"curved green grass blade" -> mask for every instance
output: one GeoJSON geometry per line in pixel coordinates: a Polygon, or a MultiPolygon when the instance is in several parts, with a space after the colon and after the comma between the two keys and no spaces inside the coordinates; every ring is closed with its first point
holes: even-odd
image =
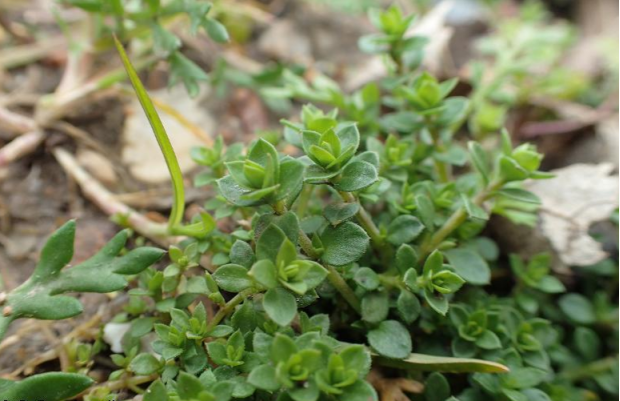
{"type": "Polygon", "coordinates": [[[477,359],[435,356],[422,354],[412,353],[408,358],[401,360],[385,358],[374,354],[372,355],[379,364],[396,368],[423,371],[433,371],[447,373],[506,373],[510,369],[504,365],[494,362],[477,359]]]}
{"type": "Polygon", "coordinates": [[[147,92],[141,82],[123,47],[116,37],[114,37],[116,47],[141,105],[153,130],[159,146],[164,156],[172,181],[174,202],[173,203],[168,225],[172,227],[179,225],[182,221],[185,205],[183,179],[182,174],[175,153],[165,129],[147,92]]]}

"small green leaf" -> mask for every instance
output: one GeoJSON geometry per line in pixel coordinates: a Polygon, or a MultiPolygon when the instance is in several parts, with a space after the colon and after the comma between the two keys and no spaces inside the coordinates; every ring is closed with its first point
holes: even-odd
{"type": "Polygon", "coordinates": [[[489,168],[489,163],[487,154],[479,143],[473,141],[469,141],[468,146],[470,153],[473,165],[483,178],[485,184],[489,183],[489,177],[490,173],[489,168]]]}
{"type": "Polygon", "coordinates": [[[285,362],[289,360],[290,356],[294,354],[298,351],[297,347],[292,339],[286,335],[278,333],[274,338],[270,348],[270,356],[274,363],[285,362]]]}
{"type": "Polygon", "coordinates": [[[362,267],[356,271],[354,278],[355,282],[356,282],[367,291],[372,291],[378,288],[380,284],[379,277],[375,271],[367,267],[362,267]]]}
{"type": "Polygon", "coordinates": [[[411,245],[403,244],[397,249],[395,261],[397,267],[399,272],[404,275],[409,269],[417,265],[418,260],[418,256],[415,250],[411,245]]]}
{"type": "Polygon", "coordinates": [[[204,23],[204,27],[208,34],[210,38],[219,43],[225,43],[230,40],[229,35],[225,26],[218,21],[212,18],[206,18],[204,23]]]}
{"type": "Polygon", "coordinates": [[[473,219],[485,221],[489,219],[489,215],[482,207],[477,205],[470,200],[464,193],[460,196],[468,216],[473,219]]]}
{"type": "Polygon", "coordinates": [[[203,386],[198,378],[192,375],[182,371],[179,374],[177,381],[177,393],[181,399],[200,399],[199,394],[205,390],[203,386]]]}
{"type": "Polygon", "coordinates": [[[166,388],[162,381],[158,379],[149,386],[144,394],[143,399],[145,401],[168,401],[168,397],[166,388]]]}
{"type": "Polygon", "coordinates": [[[167,56],[178,48],[180,47],[181,43],[180,39],[172,33],[161,26],[157,23],[151,24],[154,47],[154,49],[157,54],[167,56]]]}
{"type": "Polygon", "coordinates": [[[506,182],[517,181],[523,181],[529,177],[529,172],[525,169],[514,159],[510,157],[502,155],[499,160],[500,177],[506,182]]]}
{"type": "Polygon", "coordinates": [[[170,69],[170,85],[175,85],[177,82],[182,81],[188,93],[192,98],[199,94],[199,81],[208,81],[209,77],[201,68],[180,52],[176,51],[169,57],[170,69]]]}
{"type": "Polygon", "coordinates": [[[40,259],[32,275],[32,281],[35,282],[46,280],[59,274],[61,269],[67,265],[71,260],[73,256],[76,225],[74,220],[70,220],[54,232],[48,239],[41,252],[40,259]]]}
{"type": "Polygon", "coordinates": [[[368,332],[368,340],[373,349],[383,356],[388,358],[401,359],[407,358],[411,352],[412,348],[412,342],[410,333],[400,322],[392,320],[387,320],[382,322],[375,328],[368,332]]]}
{"type": "Polygon", "coordinates": [[[276,323],[281,326],[287,326],[293,319],[297,311],[297,304],[294,296],[287,291],[281,288],[275,288],[267,291],[263,298],[263,306],[268,316],[276,323]]]}
{"type": "Polygon", "coordinates": [[[329,227],[325,229],[320,238],[324,248],[324,252],[321,258],[325,263],[336,266],[341,266],[355,261],[362,257],[366,251],[369,243],[369,238],[365,231],[359,226],[351,222],[346,222],[335,228],[329,227]]]}
{"type": "Polygon", "coordinates": [[[275,224],[272,223],[261,233],[256,246],[257,259],[268,259],[275,262],[277,255],[282,244],[287,238],[283,230],[275,224]]]}
{"type": "Polygon", "coordinates": [[[338,398],[339,401],[378,401],[378,397],[376,391],[371,384],[364,380],[358,380],[353,384],[345,388],[343,393],[338,398]]]}
{"type": "Polygon", "coordinates": [[[387,318],[389,310],[389,298],[387,292],[383,291],[375,291],[367,294],[362,298],[361,305],[361,314],[364,321],[371,323],[379,323],[387,318]]]}
{"type": "Polygon", "coordinates": [[[371,164],[367,162],[359,160],[354,160],[345,166],[337,180],[334,180],[334,186],[338,191],[353,192],[361,190],[370,186],[376,182],[378,178],[378,174],[376,168],[371,164]]]}
{"type": "Polygon", "coordinates": [[[269,365],[261,365],[252,370],[252,371],[248,377],[248,382],[254,386],[261,389],[272,392],[280,388],[280,385],[276,378],[276,372],[274,367],[269,365]]]}
{"type": "Polygon", "coordinates": [[[133,372],[139,375],[149,375],[158,371],[161,365],[159,361],[151,354],[146,353],[142,353],[133,358],[128,368],[133,372]]]}
{"type": "Polygon", "coordinates": [[[388,231],[387,240],[391,243],[396,246],[410,242],[417,238],[424,229],[424,226],[417,217],[409,215],[402,215],[395,218],[388,226],[388,231]]]}
{"type": "Polygon", "coordinates": [[[221,266],[214,272],[213,276],[219,287],[230,292],[240,292],[252,286],[252,281],[248,274],[248,270],[241,265],[229,264],[227,265],[221,266]]]}
{"type": "Polygon", "coordinates": [[[468,283],[476,285],[484,285],[490,283],[491,272],[487,262],[477,253],[468,249],[452,249],[444,252],[444,254],[457,274],[467,281],[468,283]]]}
{"type": "Polygon", "coordinates": [[[331,204],[327,206],[324,210],[324,216],[332,225],[336,226],[343,222],[352,218],[356,215],[360,207],[359,203],[355,202],[356,203],[341,203],[331,204]]]}
{"type": "Polygon", "coordinates": [[[415,295],[410,292],[402,289],[397,301],[396,306],[400,317],[405,323],[410,324],[414,322],[419,316],[421,312],[421,305],[416,295],[415,295]]]}
{"type": "Polygon", "coordinates": [[[434,226],[435,218],[435,207],[433,203],[427,195],[422,194],[416,196],[415,200],[417,206],[416,213],[421,220],[426,229],[432,230],[434,226]]]}
{"type": "Polygon", "coordinates": [[[369,351],[363,345],[350,345],[340,351],[340,356],[344,362],[345,368],[357,370],[359,379],[364,379],[370,371],[371,365],[371,356],[369,351]]]}
{"type": "Polygon", "coordinates": [[[433,310],[442,315],[444,315],[448,312],[449,306],[448,302],[444,294],[432,292],[425,288],[424,291],[424,297],[433,310]]]}
{"type": "Polygon", "coordinates": [[[533,193],[529,191],[517,188],[504,188],[500,190],[499,189],[498,193],[508,198],[522,202],[534,204],[541,204],[541,201],[539,197],[533,193]]]}
{"type": "Polygon", "coordinates": [[[446,401],[446,399],[450,397],[451,393],[450,385],[448,381],[445,376],[438,372],[435,372],[430,374],[426,380],[425,385],[425,389],[424,393],[427,401],[446,401]]]}
{"type": "Polygon", "coordinates": [[[246,242],[237,239],[231,248],[230,253],[230,259],[231,263],[241,265],[248,268],[251,266],[254,260],[254,253],[251,246],[246,242]]]}
{"type": "Polygon", "coordinates": [[[594,308],[591,302],[581,294],[571,293],[561,297],[558,302],[560,308],[566,315],[569,319],[575,322],[586,325],[596,323],[596,316],[594,308]]]}
{"type": "Polygon", "coordinates": [[[249,275],[255,279],[256,281],[267,289],[276,288],[278,285],[277,269],[273,262],[267,259],[263,259],[255,263],[250,270],[249,275]]]}
{"type": "Polygon", "coordinates": [[[146,401],[168,401],[168,393],[164,384],[160,379],[157,379],[147,388],[143,398],[146,401]]]}
{"type": "Polygon", "coordinates": [[[489,350],[501,348],[501,342],[499,338],[498,338],[496,334],[489,330],[485,330],[483,334],[476,339],[476,345],[481,348],[489,350]]]}

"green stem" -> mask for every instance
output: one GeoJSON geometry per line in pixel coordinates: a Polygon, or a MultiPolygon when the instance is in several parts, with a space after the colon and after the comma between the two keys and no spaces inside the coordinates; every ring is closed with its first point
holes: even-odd
{"type": "Polygon", "coordinates": [[[311,197],[314,189],[314,185],[309,184],[305,184],[298,199],[297,206],[297,217],[301,220],[305,214],[308,208],[308,204],[311,197]]]}
{"type": "MultiPolygon", "coordinates": [[[[359,300],[353,291],[335,268],[326,264],[325,266],[329,273],[328,275],[328,279],[341,295],[357,313],[361,313],[361,306],[359,300]]],[[[312,241],[302,229],[299,229],[299,243],[302,249],[306,254],[310,258],[318,261],[320,256],[313,246],[312,241]]],[[[223,308],[214,317],[214,321],[222,311],[228,306],[228,304],[223,308]]],[[[276,204],[272,205],[277,214],[279,209],[276,204]]],[[[229,303],[236,299],[238,297],[234,297],[229,303]]],[[[284,205],[284,212],[286,211],[286,207],[284,205]]]]}
{"type": "Polygon", "coordinates": [[[287,208],[284,200],[279,200],[272,205],[272,207],[274,211],[277,215],[281,215],[287,212],[287,208]]]}
{"type": "Polygon", "coordinates": [[[302,249],[306,254],[309,257],[313,259],[318,260],[320,255],[318,254],[313,245],[311,240],[305,232],[301,229],[299,229],[299,243],[302,249]]]}
{"type": "Polygon", "coordinates": [[[502,62],[497,62],[494,66],[494,76],[487,82],[476,87],[470,97],[470,100],[465,111],[459,120],[450,127],[450,133],[453,134],[460,129],[470,116],[477,106],[487,98],[489,94],[495,92],[509,72],[512,67],[513,69],[514,61],[522,50],[520,46],[515,46],[509,49],[502,62]]]}
{"type": "Polygon", "coordinates": [[[13,318],[11,317],[4,316],[0,315],[0,342],[2,341],[10,324],[13,320],[13,318]]]}
{"type": "Polygon", "coordinates": [[[617,361],[617,356],[615,357],[609,357],[592,362],[588,364],[564,371],[560,375],[562,378],[573,382],[589,378],[596,375],[601,374],[611,369],[611,368],[617,361]]]}
{"type": "MultiPolygon", "coordinates": [[[[444,144],[443,144],[439,133],[435,127],[433,127],[433,123],[430,117],[425,117],[426,123],[435,148],[438,153],[442,154],[446,153],[446,149],[444,144]]],[[[436,169],[439,181],[443,183],[451,182],[452,171],[451,173],[451,166],[447,163],[441,161],[433,157],[434,164],[436,169]]]]}
{"type": "MultiPolygon", "coordinates": [[[[337,270],[332,266],[326,264],[325,267],[329,273],[327,278],[349,305],[359,314],[361,314],[361,305],[359,300],[354,292],[337,270]]],[[[319,255],[314,248],[311,240],[303,230],[299,229],[299,242],[301,247],[308,256],[313,259],[318,260],[319,255]]]]}
{"type": "Polygon", "coordinates": [[[235,307],[245,300],[248,297],[254,294],[255,290],[251,287],[240,292],[231,299],[222,307],[218,311],[211,320],[207,326],[207,332],[212,330],[227,316],[233,311],[235,307]]]}
{"type": "MultiPolygon", "coordinates": [[[[461,206],[451,215],[441,228],[432,235],[426,239],[420,248],[420,263],[423,263],[426,257],[435,249],[454,231],[461,225],[464,223],[467,218],[467,213],[465,207],[461,206]]],[[[474,198],[473,203],[478,206],[482,206],[485,201],[491,197],[496,190],[503,185],[503,182],[497,181],[490,184],[474,198]]]]}
{"type": "Polygon", "coordinates": [[[380,281],[383,286],[389,289],[394,288],[403,288],[404,285],[402,279],[399,275],[393,275],[379,274],[378,276],[380,281]]]}
{"type": "Polygon", "coordinates": [[[330,282],[353,309],[359,314],[361,314],[361,304],[358,298],[354,292],[337,270],[333,266],[325,265],[329,273],[327,278],[330,282]]]}
{"type": "Polygon", "coordinates": [[[155,381],[159,376],[158,374],[153,374],[148,376],[136,376],[122,379],[115,381],[110,382],[106,382],[94,387],[92,387],[81,394],[81,396],[94,393],[97,389],[101,388],[105,388],[113,392],[118,390],[122,390],[128,388],[155,381]]]}

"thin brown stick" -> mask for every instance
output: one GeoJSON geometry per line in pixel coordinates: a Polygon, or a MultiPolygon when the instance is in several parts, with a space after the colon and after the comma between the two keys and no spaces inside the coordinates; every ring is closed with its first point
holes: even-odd
{"type": "Polygon", "coordinates": [[[117,200],[114,195],[103,186],[93,177],[86,172],[78,163],[72,154],[61,148],[56,148],[51,151],[59,163],[68,175],[77,182],[86,198],[87,198],[100,208],[103,212],[110,216],[118,215],[123,216],[132,228],[142,235],[150,239],[161,246],[166,247],[178,242],[176,237],[172,237],[167,234],[167,225],[151,221],[144,216],[128,206],[117,200]]]}
{"type": "Polygon", "coordinates": [[[39,130],[35,130],[22,135],[14,139],[9,143],[0,149],[0,167],[3,167],[18,159],[23,156],[28,154],[38,147],[43,141],[45,137],[44,133],[39,130]]]}
{"type": "Polygon", "coordinates": [[[65,52],[66,40],[60,36],[51,39],[40,41],[35,43],[18,46],[9,47],[0,51],[0,68],[9,69],[22,66],[44,58],[55,52],[61,53],[61,54],[65,52]]]}
{"type": "Polygon", "coordinates": [[[4,107],[0,107],[0,128],[9,132],[15,135],[23,134],[32,131],[36,130],[37,126],[35,122],[30,118],[14,112],[4,107]]]}

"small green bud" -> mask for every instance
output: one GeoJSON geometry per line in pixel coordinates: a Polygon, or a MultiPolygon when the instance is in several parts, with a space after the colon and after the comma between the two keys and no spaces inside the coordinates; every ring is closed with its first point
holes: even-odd
{"type": "Polygon", "coordinates": [[[519,146],[514,150],[512,154],[512,158],[515,159],[520,166],[529,172],[533,172],[537,170],[540,166],[542,159],[542,155],[538,153],[533,145],[529,144],[524,144],[519,146]]]}
{"type": "Polygon", "coordinates": [[[432,283],[434,290],[443,294],[448,294],[453,293],[459,290],[465,282],[460,276],[448,270],[445,270],[440,272],[433,275],[432,279],[432,283]]]}

